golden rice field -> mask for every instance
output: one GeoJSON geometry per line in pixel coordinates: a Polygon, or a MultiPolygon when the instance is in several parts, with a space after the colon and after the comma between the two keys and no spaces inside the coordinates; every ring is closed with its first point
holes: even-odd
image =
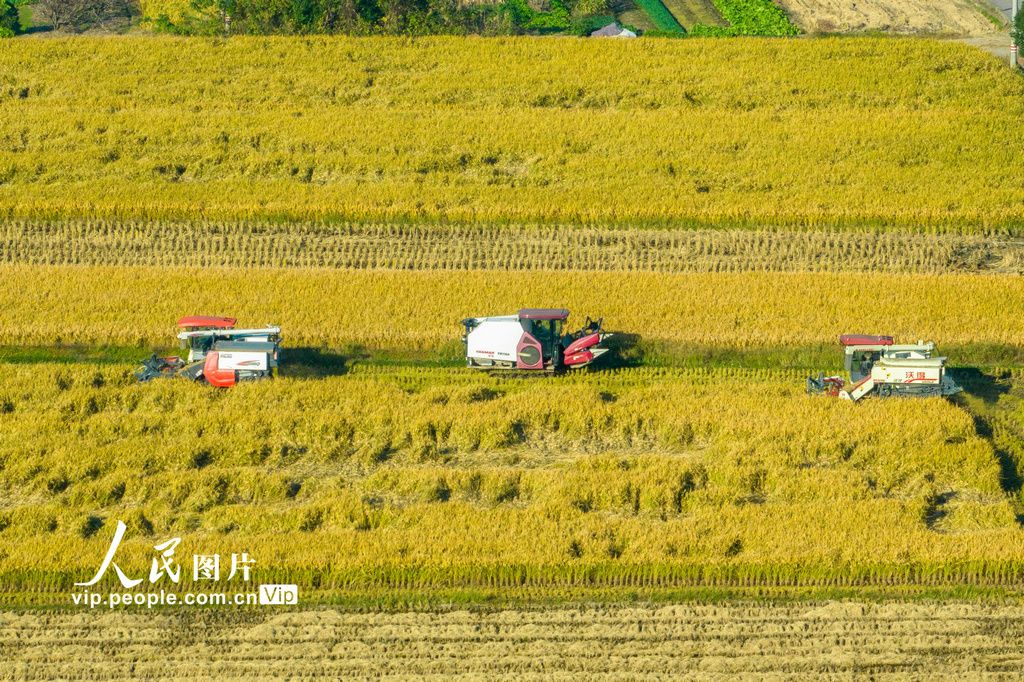
{"type": "Polygon", "coordinates": [[[785,679],[873,677],[942,679],[954,671],[966,677],[1013,677],[1024,665],[1019,607],[1011,604],[945,603],[744,603],[653,605],[490,611],[451,610],[439,613],[350,613],[324,609],[282,613],[102,613],[32,612],[0,615],[0,679],[119,680],[128,668],[141,678],[201,678],[213,674],[224,680],[255,680],[315,676],[340,679],[470,678],[626,680],[747,677],[785,679]]]}
{"type": "MultiPolygon", "coordinates": [[[[129,526],[117,558],[128,573],[146,568],[156,543],[179,535],[185,557],[202,547],[257,556],[259,581],[299,584],[305,604],[357,597],[384,600],[472,591],[508,598],[572,599],[591,591],[652,593],[681,588],[1009,588],[1022,580],[1024,533],[1017,521],[1018,492],[1004,486],[1004,459],[966,411],[943,399],[874,401],[857,404],[805,396],[799,371],[629,369],[550,380],[518,380],[443,369],[355,367],[343,375],[247,384],[225,392],[180,381],[135,384],[128,365],[7,364],[0,380],[0,484],[9,501],[1,513],[0,595],[6,604],[64,604],[72,584],[92,576],[120,519],[129,526]]],[[[1016,404],[1005,416],[1019,424],[1024,415],[1016,404]]]]}
{"type": "Polygon", "coordinates": [[[955,42],[881,39],[618,41],[425,38],[406,40],[339,38],[236,38],[229,41],[119,37],[16,41],[0,51],[0,214],[8,218],[237,221],[253,219],[376,222],[711,226],[715,227],[896,225],[973,232],[995,229],[1017,230],[1024,218],[1024,189],[1012,169],[1024,151],[1016,123],[1024,112],[1024,84],[993,57],[955,42]]]}
{"type": "Polygon", "coordinates": [[[0,344],[11,346],[92,345],[168,346],[173,343],[174,323],[181,315],[199,312],[229,314],[246,324],[280,323],[288,345],[338,348],[354,346],[403,352],[441,352],[446,357],[459,357],[460,320],[469,316],[507,314],[529,305],[567,307],[574,312],[569,322],[582,325],[585,315],[604,316],[606,329],[638,336],[646,344],[751,349],[831,345],[845,332],[888,333],[907,340],[930,339],[945,347],[983,345],[1019,348],[1024,338],[1024,318],[1019,313],[1024,294],[1024,279],[997,275],[931,275],[743,272],[737,273],[419,271],[299,269],[231,269],[4,265],[0,267],[6,302],[0,309],[0,344]]]}
{"type": "Polygon", "coordinates": [[[16,221],[0,221],[0,261],[13,264],[153,266],[404,270],[625,271],[656,272],[735,272],[758,271],[931,273],[980,272],[1024,275],[1024,239],[1009,233],[969,234],[889,228],[856,230],[726,229],[668,228],[645,230],[569,225],[467,225],[315,223],[124,221],[16,221]]]}
{"type": "MultiPolygon", "coordinates": [[[[0,679],[363,677],[646,679],[743,676],[761,677],[1011,675],[1020,669],[1024,520],[1024,187],[1012,169],[1023,155],[1024,83],[993,58],[954,42],[876,39],[579,41],[575,39],[335,38],[197,40],[143,37],[8,40],[0,54],[0,607],[0,679]],[[88,610],[68,598],[97,569],[120,520],[128,526],[115,560],[131,576],[146,574],[158,543],[179,536],[178,560],[187,571],[192,553],[251,554],[257,583],[298,584],[299,609],[88,610]],[[538,378],[479,374],[461,367],[462,317],[510,313],[524,306],[570,307],[576,327],[591,314],[617,335],[620,358],[601,370],[538,378]],[[281,377],[221,391],[181,380],[136,384],[130,359],[173,346],[174,320],[185,314],[221,314],[284,328],[281,377]],[[804,376],[840,363],[836,337],[849,331],[937,341],[965,392],[952,399],[870,400],[855,404],[804,395],[804,376]]],[[[177,595],[213,586],[161,584],[177,595]]],[[[96,592],[119,589],[109,572],[96,592]]]]}

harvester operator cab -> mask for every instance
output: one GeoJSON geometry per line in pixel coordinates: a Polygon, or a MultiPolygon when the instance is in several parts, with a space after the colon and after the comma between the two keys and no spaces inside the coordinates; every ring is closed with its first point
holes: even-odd
{"type": "Polygon", "coordinates": [[[214,341],[214,337],[210,336],[190,336],[179,340],[179,348],[182,350],[188,350],[188,357],[191,359],[199,359],[205,356],[213,347],[214,341]]]}
{"type": "Polygon", "coordinates": [[[540,344],[543,363],[557,368],[562,365],[564,347],[562,335],[564,324],[569,314],[569,310],[561,309],[522,309],[517,313],[522,330],[531,336],[540,344]]]}
{"type": "Polygon", "coordinates": [[[188,316],[178,320],[177,326],[181,330],[178,336],[180,350],[188,350],[187,359],[189,363],[196,362],[203,359],[213,348],[216,341],[216,332],[221,331],[226,331],[234,329],[236,322],[235,318],[204,316],[188,316]]]}
{"type": "Polygon", "coordinates": [[[893,343],[892,336],[876,336],[868,335],[849,334],[840,336],[840,341],[845,349],[844,367],[855,385],[870,376],[874,366],[886,353],[893,343]]]}
{"type": "Polygon", "coordinates": [[[847,356],[846,368],[853,383],[857,383],[866,377],[870,375],[872,367],[881,357],[881,351],[873,350],[856,351],[847,356]]]}
{"type": "Polygon", "coordinates": [[[521,323],[525,332],[529,333],[541,344],[542,356],[546,362],[551,360],[563,350],[561,345],[563,321],[555,319],[540,320],[524,319],[521,323]]]}

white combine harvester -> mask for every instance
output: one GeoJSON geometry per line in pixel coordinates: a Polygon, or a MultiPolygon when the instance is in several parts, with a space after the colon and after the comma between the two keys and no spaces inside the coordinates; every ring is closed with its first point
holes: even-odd
{"type": "Polygon", "coordinates": [[[187,357],[160,357],[155,353],[143,363],[136,375],[138,380],[144,382],[156,378],[180,377],[196,381],[204,381],[214,386],[229,387],[239,382],[269,378],[275,375],[278,365],[280,337],[280,328],[276,326],[250,329],[235,329],[235,318],[200,316],[190,316],[179,319],[177,324],[180,331],[177,336],[181,350],[188,350],[187,357]]]}
{"type": "Polygon", "coordinates": [[[855,401],[872,394],[882,397],[897,396],[950,396],[963,390],[946,374],[945,357],[932,356],[936,346],[932,343],[896,345],[892,336],[844,335],[839,338],[845,352],[844,365],[850,377],[850,385],[840,376],[826,377],[822,374],[807,379],[807,393],[827,395],[855,401]]]}
{"type": "Polygon", "coordinates": [[[528,308],[507,316],[470,318],[463,320],[467,366],[472,368],[539,371],[554,371],[586,367],[610,350],[601,344],[612,335],[601,331],[602,320],[592,321],[589,317],[582,330],[569,334],[564,333],[564,324],[570,313],[565,309],[540,309],[528,308]]]}

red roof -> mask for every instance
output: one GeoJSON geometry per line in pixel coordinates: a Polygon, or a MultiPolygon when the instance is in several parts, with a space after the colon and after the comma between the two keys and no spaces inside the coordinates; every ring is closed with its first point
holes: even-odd
{"type": "Polygon", "coordinates": [[[893,336],[879,336],[869,335],[848,334],[840,336],[840,343],[845,346],[878,345],[886,346],[893,345],[894,341],[893,336]]]}
{"type": "Polygon", "coordinates": [[[527,308],[519,310],[518,315],[520,319],[543,320],[566,320],[570,312],[566,309],[527,308]]]}
{"type": "Polygon", "coordinates": [[[188,316],[179,319],[177,323],[178,327],[187,329],[194,328],[207,328],[226,329],[233,328],[237,322],[235,318],[208,316],[188,316]]]}

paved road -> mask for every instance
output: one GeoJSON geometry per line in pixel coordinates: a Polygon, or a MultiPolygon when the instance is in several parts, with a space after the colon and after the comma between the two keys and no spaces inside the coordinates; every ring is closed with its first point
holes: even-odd
{"type": "Polygon", "coordinates": [[[983,36],[975,36],[956,39],[960,41],[986,51],[1002,59],[1008,59],[1010,47],[1010,37],[1005,34],[1000,33],[983,36]]]}
{"type": "Polygon", "coordinates": [[[1003,13],[1007,20],[1011,20],[1012,0],[991,0],[992,4],[1003,13]]]}

